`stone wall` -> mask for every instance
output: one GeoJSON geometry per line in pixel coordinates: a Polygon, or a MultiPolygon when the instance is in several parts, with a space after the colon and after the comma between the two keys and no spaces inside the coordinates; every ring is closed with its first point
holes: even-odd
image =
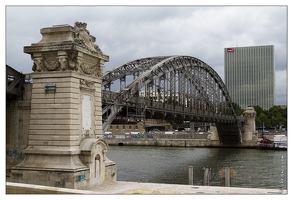
{"type": "Polygon", "coordinates": [[[30,120],[31,106],[31,98],[32,84],[24,84],[24,92],[23,99],[20,99],[12,101],[7,101],[6,104],[6,176],[10,176],[11,167],[18,164],[23,160],[24,156],[23,151],[28,145],[29,133],[30,120]]]}
{"type": "Polygon", "coordinates": [[[116,164],[112,162],[107,162],[106,160],[105,171],[104,183],[114,182],[113,181],[113,180],[117,180],[117,168],[116,164]]]}
{"type": "Polygon", "coordinates": [[[209,140],[203,139],[168,139],[148,140],[138,140],[130,139],[132,140],[124,139],[105,139],[109,145],[117,145],[136,146],[151,146],[174,147],[209,147],[220,146],[219,142],[214,142],[209,140]]]}
{"type": "MultiPolygon", "coordinates": [[[[7,102],[6,109],[6,178],[8,182],[10,179],[11,168],[23,161],[24,157],[23,151],[28,147],[30,127],[31,111],[32,84],[25,84],[23,99],[16,100],[7,102]]],[[[87,181],[91,181],[86,177],[89,177],[89,171],[72,173],[71,175],[65,174],[61,171],[56,170],[48,176],[46,171],[42,172],[38,172],[34,170],[29,170],[25,173],[18,173],[18,170],[14,170],[14,181],[18,182],[18,177],[20,182],[29,183],[39,185],[44,185],[44,183],[56,187],[74,188],[73,183],[78,182],[80,188],[86,188],[88,184],[87,181]]],[[[104,182],[111,182],[116,180],[117,174],[116,164],[106,158],[105,167],[102,173],[104,182]]],[[[39,194],[54,193],[54,191],[40,190],[36,190],[34,189],[30,190],[19,187],[12,189],[12,186],[7,189],[10,191],[14,191],[14,194],[21,193],[32,193],[39,194]]],[[[37,94],[38,98],[34,99],[35,104],[41,96],[37,94]]],[[[46,115],[39,114],[37,118],[41,118],[46,115]]],[[[44,87],[40,86],[36,86],[43,91],[44,87]]],[[[46,105],[50,105],[48,101],[46,105]]],[[[63,85],[58,83],[59,86],[63,85]]],[[[58,89],[62,90],[62,87],[58,89]]],[[[48,188],[45,185],[44,188],[48,188]]],[[[61,160],[63,159],[61,155],[61,160]]]]}

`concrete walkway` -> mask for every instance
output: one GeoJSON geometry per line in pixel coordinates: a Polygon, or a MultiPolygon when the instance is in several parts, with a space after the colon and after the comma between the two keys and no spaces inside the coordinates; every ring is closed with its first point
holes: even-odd
{"type": "Polygon", "coordinates": [[[96,186],[85,190],[54,187],[48,186],[19,183],[6,182],[6,194],[77,194],[100,195],[146,195],[150,194],[157,195],[208,195],[212,194],[223,195],[245,195],[243,194],[252,195],[285,195],[289,192],[287,190],[269,189],[247,188],[226,187],[204,186],[189,185],[167,184],[146,183],[130,182],[122,182],[119,181],[111,183],[96,186]]]}
{"type": "Polygon", "coordinates": [[[147,183],[133,182],[127,182],[115,181],[117,182],[105,184],[88,189],[89,191],[93,191],[105,194],[175,194],[173,195],[180,194],[264,194],[270,195],[275,194],[287,194],[287,190],[271,189],[248,188],[230,187],[203,186],[190,185],[168,184],[147,183]]]}

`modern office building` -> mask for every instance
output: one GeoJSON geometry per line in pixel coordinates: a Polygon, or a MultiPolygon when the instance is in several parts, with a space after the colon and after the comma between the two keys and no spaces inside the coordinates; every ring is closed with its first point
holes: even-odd
{"type": "Polygon", "coordinates": [[[233,102],[237,103],[241,108],[245,108],[250,105],[258,105],[264,109],[268,109],[275,105],[274,72],[275,67],[274,64],[274,45],[267,45],[265,46],[235,47],[231,48],[224,48],[224,57],[225,83],[229,92],[231,98],[233,102]]]}

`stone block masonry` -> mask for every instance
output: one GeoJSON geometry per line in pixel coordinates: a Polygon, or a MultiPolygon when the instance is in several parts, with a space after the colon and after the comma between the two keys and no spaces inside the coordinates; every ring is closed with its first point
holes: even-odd
{"type": "Polygon", "coordinates": [[[23,161],[12,167],[10,180],[14,182],[79,189],[84,189],[93,185],[100,184],[106,181],[116,181],[116,165],[106,157],[108,146],[102,138],[101,78],[104,65],[109,59],[95,43],[95,37],[91,36],[89,32],[86,28],[87,23],[76,22],[74,27],[67,25],[55,26],[41,29],[42,39],[40,42],[24,47],[24,52],[30,54],[33,64],[31,77],[33,81],[31,93],[29,131],[27,146],[22,152],[25,156],[23,161]]]}

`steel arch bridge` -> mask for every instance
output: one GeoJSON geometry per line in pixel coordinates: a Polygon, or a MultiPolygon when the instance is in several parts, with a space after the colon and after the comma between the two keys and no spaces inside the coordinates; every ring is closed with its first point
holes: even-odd
{"type": "Polygon", "coordinates": [[[219,75],[209,65],[197,58],[189,56],[163,56],[159,57],[151,57],[138,59],[124,64],[104,73],[102,79],[103,132],[105,132],[110,125],[117,114],[123,112],[126,117],[130,116],[139,118],[139,117],[167,119],[182,119],[186,121],[197,122],[211,122],[215,123],[218,131],[219,137],[221,143],[238,144],[242,142],[242,135],[240,127],[241,121],[233,109],[232,102],[226,87],[219,75]],[[111,85],[115,82],[120,82],[120,90],[116,92],[111,91],[111,85]]]}

